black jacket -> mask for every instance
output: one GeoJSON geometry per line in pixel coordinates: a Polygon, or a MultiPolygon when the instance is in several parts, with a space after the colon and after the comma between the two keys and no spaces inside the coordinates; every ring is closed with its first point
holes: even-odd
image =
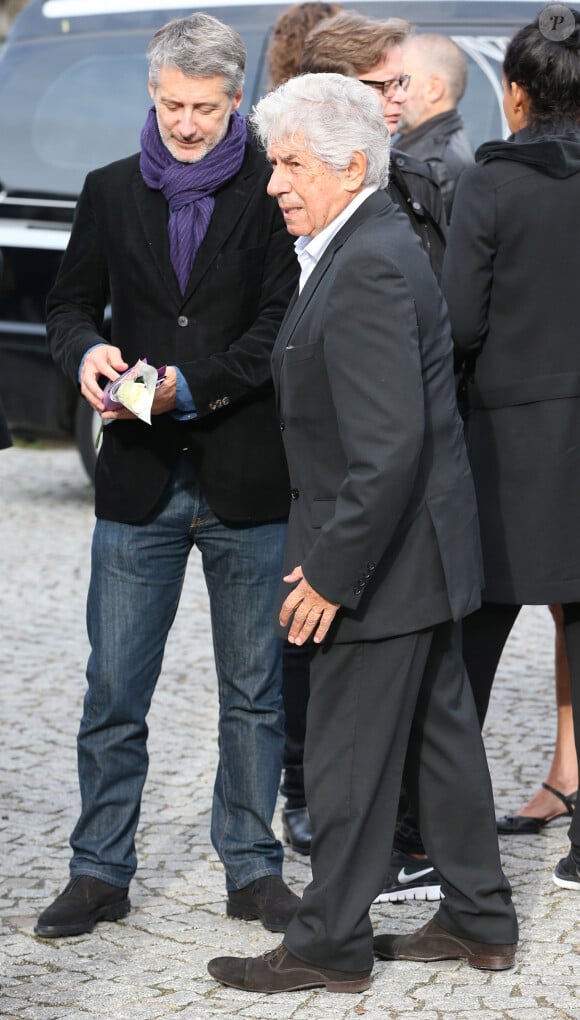
{"type": "Polygon", "coordinates": [[[275,202],[265,193],[270,170],[264,156],[248,141],[243,165],[237,175],[218,191],[209,228],[196,257],[185,295],[181,294],[170,259],[167,224],[168,210],[163,194],[144,185],[137,154],[89,174],[79,201],[70,241],[47,306],[48,339],[55,360],[76,383],[81,359],[90,346],[101,341],[105,305],[112,305],[111,344],[118,346],[129,364],[145,356],[152,365],[176,364],[187,379],[199,416],[191,423],[179,423],[169,414],[154,416],[151,426],[138,421],[117,421],[105,427],[96,473],[96,512],[99,517],[125,522],[139,522],[154,510],[180,449],[190,448],[200,486],[214,513],[226,520],[255,523],[287,516],[289,489],[270,372],[270,356],[278,329],[299,274],[292,243],[275,202]]]}
{"type": "Polygon", "coordinates": [[[477,165],[464,171],[458,184],[443,275],[443,289],[449,308],[454,342],[461,355],[474,359],[467,388],[471,410],[467,422],[468,447],[478,496],[485,570],[485,597],[488,601],[540,604],[580,601],[580,530],[577,525],[580,502],[580,358],[578,296],[580,272],[580,129],[552,136],[534,137],[526,130],[505,141],[487,143],[476,152],[477,165]]]}
{"type": "Polygon", "coordinates": [[[441,277],[446,239],[447,226],[441,191],[434,171],[424,162],[393,148],[391,152],[389,184],[387,190],[393,200],[405,213],[413,229],[420,239],[429,257],[432,268],[438,281],[441,277]]]}
{"type": "Polygon", "coordinates": [[[447,219],[450,220],[451,212],[457,179],[465,167],[474,164],[474,157],[472,147],[464,127],[462,118],[457,110],[450,110],[429,119],[410,131],[397,138],[397,146],[400,150],[428,163],[433,169],[441,187],[447,219]]]}

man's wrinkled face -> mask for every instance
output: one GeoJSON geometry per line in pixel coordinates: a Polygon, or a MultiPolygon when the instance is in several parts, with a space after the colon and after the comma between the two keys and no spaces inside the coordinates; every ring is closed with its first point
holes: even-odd
{"type": "Polygon", "coordinates": [[[155,106],[159,130],[162,141],[174,158],[182,162],[193,163],[203,159],[226,135],[231,114],[240,104],[242,97],[241,90],[232,100],[224,90],[224,78],[220,75],[196,78],[187,76],[174,66],[166,65],[161,69],[156,87],[149,81],[149,90],[155,106]]]}
{"type": "Polygon", "coordinates": [[[344,186],[344,173],[334,170],[313,155],[300,140],[272,142],[268,149],[268,157],[272,167],[272,174],[267,189],[269,194],[277,199],[289,233],[295,236],[317,236],[348,204],[353,196],[344,186]]]}
{"type": "Polygon", "coordinates": [[[375,87],[383,106],[383,114],[385,122],[391,135],[397,132],[403,109],[407,101],[407,92],[398,83],[405,71],[403,56],[403,49],[399,44],[390,47],[379,63],[362,73],[357,74],[358,79],[364,81],[373,81],[378,83],[391,82],[391,87],[388,91],[388,95],[384,96],[383,91],[378,85],[368,87],[375,87]]]}

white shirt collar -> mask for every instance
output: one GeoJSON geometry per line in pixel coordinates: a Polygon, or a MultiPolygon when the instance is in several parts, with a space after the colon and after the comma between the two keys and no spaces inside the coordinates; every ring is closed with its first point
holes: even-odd
{"type": "Polygon", "coordinates": [[[299,292],[301,292],[307,280],[333,238],[359,207],[371,194],[379,189],[375,186],[366,186],[322,231],[313,238],[309,236],[301,236],[295,241],[294,246],[301,269],[301,273],[299,281],[299,292]]]}

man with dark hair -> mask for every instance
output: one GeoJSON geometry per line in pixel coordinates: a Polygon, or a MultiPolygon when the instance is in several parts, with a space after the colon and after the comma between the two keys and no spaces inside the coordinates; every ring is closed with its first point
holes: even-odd
{"type": "Polygon", "coordinates": [[[96,474],[96,515],[87,616],[91,651],[87,672],[88,687],[77,746],[82,809],[72,836],[71,882],[40,917],[34,931],[45,938],[89,933],[97,921],[122,919],[129,911],[128,887],[137,865],[135,837],[147,767],[147,713],[160,671],[167,636],[177,609],[188,557],[193,544],[200,549],[209,594],[219,697],[219,760],[214,791],[211,837],[225,869],[228,915],[259,920],[270,930],[284,931],[299,901],[281,879],[283,850],[271,827],[281,768],[283,717],[280,684],[281,643],[272,630],[272,608],[279,579],[289,500],[289,486],[270,374],[270,352],[297,277],[293,254],[279,211],[265,189],[270,170],[239,115],[246,55],[240,35],[214,18],[200,12],[160,28],[149,46],[149,89],[153,101],[141,137],[140,153],[89,174],[79,201],[71,239],[48,303],[48,335],[53,355],[106,423],[96,474]],[[105,410],[102,387],[142,357],[166,371],[153,399],[151,425],[126,410],[105,410]],[[103,315],[111,304],[111,339],[103,339],[103,315]]]}
{"type": "Polygon", "coordinates": [[[397,145],[400,150],[428,163],[432,166],[440,183],[448,219],[450,218],[456,182],[463,169],[474,162],[473,151],[457,106],[464,94],[467,82],[467,63],[464,53],[456,43],[447,36],[429,33],[410,37],[404,47],[405,69],[411,79],[406,102],[399,125],[400,134],[397,138],[397,145]]]}

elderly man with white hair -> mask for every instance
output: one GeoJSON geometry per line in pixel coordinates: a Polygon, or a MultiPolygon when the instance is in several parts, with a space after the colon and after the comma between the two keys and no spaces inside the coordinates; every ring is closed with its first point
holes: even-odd
{"type": "Polygon", "coordinates": [[[473,699],[462,662],[457,621],[479,605],[481,574],[475,497],[454,392],[451,339],[445,308],[426,256],[407,221],[383,189],[387,179],[389,138],[378,97],[361,82],[336,74],[308,74],[292,80],[259,102],[253,121],[274,170],[267,191],[277,199],[297,252],[302,274],[274,347],[272,366],[293,495],[279,603],[279,624],[297,646],[311,641],[312,658],[304,769],[313,830],[312,880],[279,948],[253,959],[221,957],[210,962],[208,971],[221,983],[246,990],[271,993],[323,986],[329,991],[361,992],[369,986],[374,953],[383,960],[463,958],[473,967],[500,971],[514,964],[518,925],[500,863],[490,780],[473,699]],[[385,845],[391,843],[404,765],[406,786],[431,858],[441,873],[445,896],[433,920],[409,936],[373,935],[368,911],[383,882],[385,845]]]}

